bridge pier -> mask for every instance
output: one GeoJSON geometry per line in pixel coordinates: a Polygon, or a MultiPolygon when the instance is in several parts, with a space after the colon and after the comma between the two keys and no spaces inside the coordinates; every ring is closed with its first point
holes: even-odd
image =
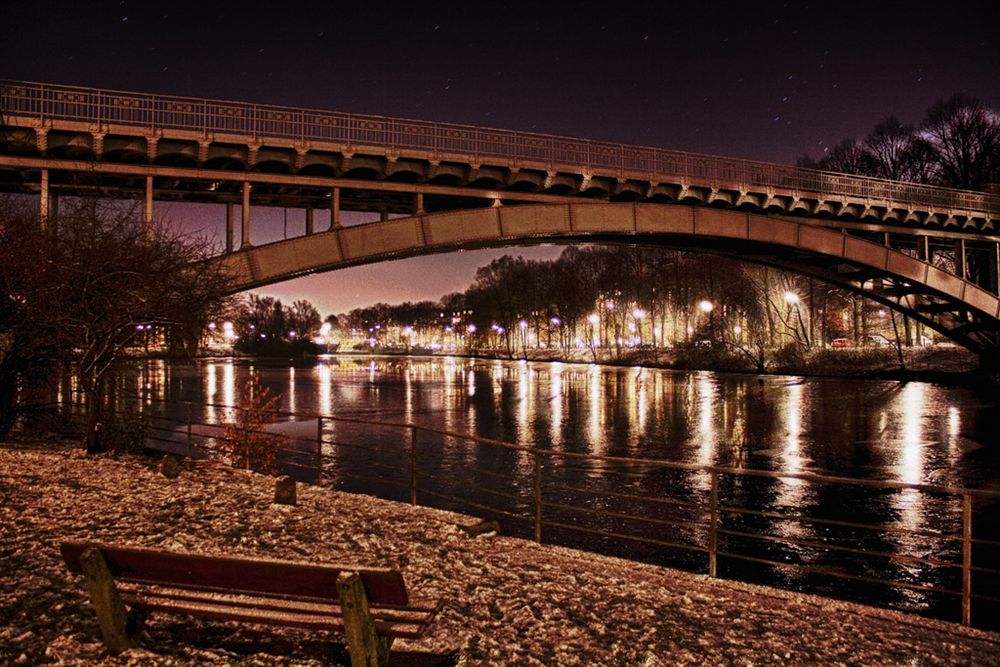
{"type": "Polygon", "coordinates": [[[234,204],[231,202],[226,202],[226,222],[225,243],[226,253],[232,253],[234,244],[234,204]]]}
{"type": "Polygon", "coordinates": [[[152,237],[153,213],[153,176],[146,176],[145,181],[145,193],[143,209],[143,219],[144,231],[147,238],[152,237]]]}
{"type": "Polygon", "coordinates": [[[340,208],[340,188],[335,186],[332,190],[331,201],[331,229],[341,229],[340,208]]]}
{"type": "Polygon", "coordinates": [[[50,214],[49,207],[49,170],[43,169],[41,173],[39,212],[40,220],[43,228],[47,228],[49,221],[50,214]]]}
{"type": "Polygon", "coordinates": [[[241,242],[240,249],[252,247],[250,236],[250,223],[251,219],[250,198],[251,185],[248,181],[244,181],[242,191],[241,231],[241,242]]]}

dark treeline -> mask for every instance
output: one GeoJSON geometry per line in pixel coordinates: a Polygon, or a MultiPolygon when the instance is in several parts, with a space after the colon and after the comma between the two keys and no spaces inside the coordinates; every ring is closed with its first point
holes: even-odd
{"type": "Polygon", "coordinates": [[[847,138],[843,140],[818,159],[806,156],[798,161],[799,166],[904,181],[983,191],[990,183],[1000,183],[1000,117],[977,99],[958,93],[947,99],[938,100],[927,112],[918,126],[903,123],[893,115],[878,123],[864,139],[847,138]]]}

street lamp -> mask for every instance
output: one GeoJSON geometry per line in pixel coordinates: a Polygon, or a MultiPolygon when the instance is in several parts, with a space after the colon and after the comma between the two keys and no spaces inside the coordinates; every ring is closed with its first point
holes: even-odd
{"type": "Polygon", "coordinates": [[[714,305],[711,301],[707,300],[703,300],[699,302],[698,306],[701,311],[707,314],[710,313],[714,310],[714,305]]]}
{"type": "Polygon", "coordinates": [[[795,293],[787,290],[784,294],[784,300],[789,304],[797,304],[800,300],[799,296],[795,293]]]}

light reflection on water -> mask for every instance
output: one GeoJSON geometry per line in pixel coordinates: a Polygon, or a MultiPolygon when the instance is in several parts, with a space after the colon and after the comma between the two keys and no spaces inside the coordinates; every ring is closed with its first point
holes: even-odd
{"type": "MultiPolygon", "coordinates": [[[[589,364],[484,361],[461,358],[329,357],[299,365],[256,364],[263,383],[282,395],[281,410],[404,421],[526,445],[613,456],[629,456],[799,472],[818,472],[862,477],[975,486],[991,479],[989,466],[976,466],[976,460],[997,461],[988,436],[1000,422],[998,398],[978,396],[969,390],[926,383],[815,379],[774,376],[761,379],[749,375],[607,367],[589,364]]],[[[196,400],[232,408],[238,401],[239,390],[253,367],[246,362],[222,358],[190,366],[150,360],[135,378],[135,387],[148,399],[196,400]]],[[[227,420],[228,411],[208,406],[203,416],[209,424],[227,420]]]]}
{"type": "MultiPolygon", "coordinates": [[[[265,384],[282,395],[282,408],[307,413],[412,422],[435,428],[565,452],[682,461],[691,463],[958,486],[995,488],[1000,452],[990,436],[1000,424],[1000,399],[961,388],[914,382],[838,380],[606,367],[590,364],[487,361],[462,358],[357,357],[342,356],[295,364],[253,362],[265,384]]],[[[730,478],[720,489],[749,507],[905,528],[955,530],[956,502],[912,490],[862,493],[847,498],[841,489],[789,479],[735,481],[730,478]]],[[[137,384],[151,397],[235,405],[251,365],[244,361],[214,360],[190,366],[153,362],[146,364],[137,384]]],[[[462,465],[518,476],[517,494],[530,489],[533,461],[531,454],[488,451],[449,439],[427,439],[431,446],[439,446],[456,484],[467,478],[462,465]]],[[[547,479],[567,486],[588,485],[611,491],[636,480],[616,477],[600,465],[561,458],[545,463],[547,479]]],[[[745,528],[792,540],[820,541],[829,532],[806,521],[786,519],[758,522],[745,528]]],[[[927,539],[889,532],[873,548],[916,556],[941,556],[943,547],[927,539]]],[[[712,478],[706,472],[695,472],[682,479],[666,476],[657,481],[665,491],[705,499],[712,478]]],[[[771,559],[828,565],[827,555],[801,546],[783,544],[762,555],[771,559]]],[[[329,422],[324,428],[331,439],[357,438],[359,431],[329,422]]],[[[230,418],[226,409],[207,407],[200,417],[211,424],[230,418]]],[[[898,595],[920,609],[925,594],[902,590],[898,595]]],[[[920,568],[900,563],[901,576],[918,577],[920,568]]]]}

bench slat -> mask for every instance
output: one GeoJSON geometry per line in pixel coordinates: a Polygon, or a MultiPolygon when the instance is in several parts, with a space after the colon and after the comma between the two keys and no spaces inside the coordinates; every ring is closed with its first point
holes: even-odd
{"type": "MultiPolygon", "coordinates": [[[[200,603],[237,608],[261,609],[281,612],[300,613],[333,616],[340,616],[342,612],[338,604],[255,596],[245,596],[223,593],[190,591],[185,589],[151,590],[144,588],[140,590],[125,589],[121,593],[134,599],[200,603]]],[[[406,608],[370,606],[370,610],[373,617],[378,620],[419,625],[427,625],[432,621],[440,607],[440,601],[425,599],[411,599],[410,605],[406,608]]]]}
{"type": "MultiPolygon", "coordinates": [[[[168,600],[151,598],[147,599],[126,594],[123,599],[126,604],[150,610],[177,615],[186,615],[213,619],[272,625],[322,631],[344,632],[343,618],[327,616],[256,609],[235,608],[231,606],[192,602],[176,602],[168,600]]],[[[377,632],[383,636],[396,638],[419,639],[428,625],[382,621],[376,619],[374,623],[377,632]]]]}
{"type": "Polygon", "coordinates": [[[201,555],[159,551],[132,547],[122,547],[86,542],[66,542],[59,547],[71,572],[81,574],[80,556],[86,548],[95,547],[101,551],[113,576],[118,580],[170,585],[181,587],[188,585],[242,592],[309,597],[328,600],[338,600],[337,577],[344,570],[357,572],[361,577],[371,604],[407,607],[409,600],[402,573],[388,569],[306,563],[267,559],[201,555]]]}

